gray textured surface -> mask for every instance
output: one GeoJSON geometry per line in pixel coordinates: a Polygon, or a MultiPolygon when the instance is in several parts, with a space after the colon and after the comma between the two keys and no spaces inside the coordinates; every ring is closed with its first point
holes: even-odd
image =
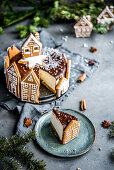
{"type": "MultiPolygon", "coordinates": [[[[47,153],[40,148],[35,142],[30,144],[30,150],[34,152],[36,157],[38,157],[46,162],[48,170],[76,170],[79,166],[83,170],[93,170],[97,169],[104,170],[110,170],[114,169],[114,159],[111,158],[110,153],[114,144],[114,139],[109,139],[108,134],[108,130],[101,127],[101,122],[105,119],[110,121],[114,119],[114,106],[113,108],[114,100],[114,43],[111,45],[110,40],[114,40],[114,30],[105,35],[101,35],[93,33],[92,34],[91,38],[82,38],[76,39],[73,31],[72,24],[55,24],[48,28],[48,31],[56,38],[57,42],[62,42],[61,37],[67,35],[69,36],[68,41],[64,44],[73,52],[79,53],[83,56],[90,58],[95,59],[100,62],[100,67],[91,78],[83,83],[71,93],[69,97],[63,103],[61,108],[71,108],[79,111],[79,103],[81,99],[85,99],[87,104],[87,110],[83,113],[88,116],[95,126],[96,128],[96,139],[95,143],[93,147],[89,152],[82,156],[75,158],[61,158],[55,157],[47,153]],[[89,52],[90,46],[94,46],[98,48],[98,51],[93,54],[89,52]],[[84,43],[88,44],[88,48],[83,48],[84,43]],[[64,32],[62,33],[58,30],[63,27],[64,32]],[[98,150],[101,148],[101,151],[98,150]]],[[[16,112],[9,112],[1,108],[0,113],[0,135],[3,135],[9,137],[14,133],[16,123],[18,119],[18,116],[16,112]]],[[[0,48],[0,52],[4,51],[9,46],[17,41],[17,35],[15,31],[14,26],[13,26],[6,29],[4,33],[0,38],[1,43],[0,48]]]]}

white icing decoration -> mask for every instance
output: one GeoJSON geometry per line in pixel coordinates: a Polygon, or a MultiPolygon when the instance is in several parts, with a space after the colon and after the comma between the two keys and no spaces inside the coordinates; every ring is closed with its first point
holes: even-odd
{"type": "Polygon", "coordinates": [[[33,81],[33,79],[31,75],[28,79],[28,81],[34,82],[33,81]]]}
{"type": "Polygon", "coordinates": [[[97,19],[98,23],[105,24],[105,23],[110,24],[112,22],[114,22],[114,15],[110,9],[110,8],[114,7],[113,6],[109,8],[107,5],[106,7],[98,17],[97,19]],[[106,13],[111,17],[109,19],[107,15],[106,14],[106,13]],[[103,19],[101,19],[102,16],[103,19]]]}
{"type": "Polygon", "coordinates": [[[33,67],[37,64],[42,65],[43,60],[46,58],[46,55],[41,55],[37,56],[30,57],[23,59],[22,59],[18,61],[23,61],[28,62],[29,67],[33,67]]]}

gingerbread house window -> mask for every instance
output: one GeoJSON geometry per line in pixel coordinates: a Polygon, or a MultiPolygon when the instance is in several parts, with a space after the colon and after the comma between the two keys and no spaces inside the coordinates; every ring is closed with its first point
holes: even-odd
{"type": "Polygon", "coordinates": [[[34,46],[34,52],[39,52],[39,46],[34,46]]]}
{"type": "Polygon", "coordinates": [[[82,29],[78,28],[78,32],[81,32],[81,30],[82,29]]]}
{"type": "Polygon", "coordinates": [[[36,90],[37,89],[31,91],[32,94],[36,94],[36,90]]]}
{"type": "Polygon", "coordinates": [[[23,94],[27,95],[26,94],[28,93],[28,89],[23,89],[23,94]]]}
{"type": "Polygon", "coordinates": [[[91,29],[87,28],[87,32],[91,31],[89,30],[91,29]]]}
{"type": "Polygon", "coordinates": [[[35,96],[33,95],[31,95],[31,100],[35,100],[35,96]]]}
{"type": "Polygon", "coordinates": [[[27,94],[23,94],[23,100],[26,100],[27,98],[27,94]]]}
{"type": "Polygon", "coordinates": [[[32,87],[32,89],[36,89],[36,85],[33,84],[32,87]]]}
{"type": "Polygon", "coordinates": [[[17,84],[17,78],[13,76],[13,82],[16,86],[17,84]]]}
{"type": "Polygon", "coordinates": [[[26,47],[28,48],[25,48],[25,54],[30,54],[30,48],[26,47]]]}
{"type": "Polygon", "coordinates": [[[12,83],[12,76],[9,72],[8,77],[10,82],[11,81],[12,83]]]}
{"type": "Polygon", "coordinates": [[[87,30],[84,28],[82,28],[83,32],[85,32],[87,30]]]}
{"type": "Polygon", "coordinates": [[[24,83],[23,87],[28,88],[28,83],[24,83]]]}

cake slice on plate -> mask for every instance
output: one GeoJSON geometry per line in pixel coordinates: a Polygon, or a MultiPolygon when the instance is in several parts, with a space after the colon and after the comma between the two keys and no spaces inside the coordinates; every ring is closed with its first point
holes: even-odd
{"type": "Polygon", "coordinates": [[[59,138],[60,142],[60,143],[65,144],[73,139],[78,136],[80,124],[80,122],[79,122],[77,117],[73,116],[63,112],[56,109],[53,109],[51,116],[51,125],[54,130],[56,136],[59,138]]]}

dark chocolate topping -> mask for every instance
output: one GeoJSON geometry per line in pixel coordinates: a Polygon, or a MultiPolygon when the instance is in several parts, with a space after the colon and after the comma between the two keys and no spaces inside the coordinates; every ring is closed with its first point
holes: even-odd
{"type": "Polygon", "coordinates": [[[70,115],[67,113],[60,111],[57,109],[53,109],[53,111],[57,117],[60,121],[63,126],[64,130],[72,120],[74,120],[78,121],[78,118],[74,116],[70,115]]]}
{"type": "Polygon", "coordinates": [[[24,75],[29,71],[29,67],[25,64],[20,63],[16,63],[20,73],[22,79],[24,75]]]}
{"type": "Polygon", "coordinates": [[[36,75],[39,79],[39,66],[37,64],[33,69],[33,70],[36,74],[36,75]]]}
{"type": "Polygon", "coordinates": [[[65,59],[62,55],[61,53],[53,52],[52,54],[48,55],[47,55],[46,59],[42,62],[44,62],[44,66],[40,66],[40,68],[46,71],[57,79],[64,75],[66,71],[66,63],[65,59]]]}
{"type": "MultiPolygon", "coordinates": [[[[39,79],[39,68],[40,68],[46,71],[57,79],[63,76],[64,74],[65,76],[67,64],[63,55],[57,50],[52,49],[48,48],[44,48],[41,53],[41,55],[45,55],[47,56],[45,60],[44,58],[44,66],[39,66],[37,63],[36,65],[33,69],[39,79]]],[[[10,60],[10,64],[13,64],[11,63],[16,62],[18,68],[21,75],[21,77],[23,77],[29,69],[25,63],[25,65],[21,63],[18,63],[19,60],[22,59],[22,52],[21,52],[18,54],[10,60]]]]}
{"type": "Polygon", "coordinates": [[[13,64],[11,63],[15,62],[17,63],[22,57],[22,53],[20,51],[20,53],[16,55],[10,60],[10,64],[13,64]]]}

